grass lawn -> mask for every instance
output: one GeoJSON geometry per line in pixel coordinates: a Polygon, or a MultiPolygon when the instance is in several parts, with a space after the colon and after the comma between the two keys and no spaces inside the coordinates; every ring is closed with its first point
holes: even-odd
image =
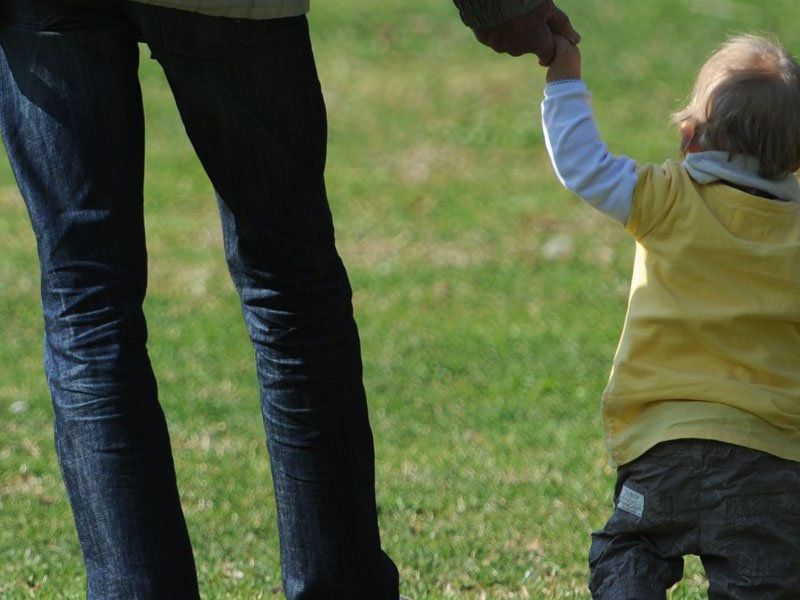
{"type": "MultiPolygon", "coordinates": [[[[400,567],[403,593],[417,599],[585,598],[589,531],[601,527],[610,512],[613,475],[602,441],[599,402],[624,314],[633,245],[620,228],[580,204],[557,184],[546,157],[538,115],[543,75],[532,58],[513,60],[477,45],[447,0],[383,0],[368,6],[357,0],[316,1],[310,21],[330,118],[328,184],[340,248],[353,282],[377,454],[378,497],[384,546],[400,567]]],[[[281,596],[275,513],[251,352],[222,256],[220,231],[210,187],[188,144],[159,67],[143,51],[141,72],[148,125],[146,199],[151,281],[146,307],[151,333],[149,346],[171,432],[182,498],[194,546],[202,592],[205,598],[273,598],[281,596]]],[[[4,156],[0,165],[0,332],[0,598],[80,598],[84,592],[84,575],[77,539],[55,457],[51,429],[52,411],[40,361],[42,333],[34,239],[4,156]]],[[[728,32],[775,32],[792,49],[800,51],[795,2],[743,0],[632,2],[620,0],[563,0],[583,38],[584,76],[594,90],[598,122],[612,149],[648,162],[676,156],[677,137],[668,126],[669,115],[687,94],[697,67],[728,32]]],[[[697,560],[688,560],[685,580],[672,593],[673,600],[703,598],[706,584],[697,560]]]]}

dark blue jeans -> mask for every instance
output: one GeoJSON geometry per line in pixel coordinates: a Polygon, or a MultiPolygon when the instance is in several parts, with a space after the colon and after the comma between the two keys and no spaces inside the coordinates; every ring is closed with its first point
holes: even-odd
{"type": "Polygon", "coordinates": [[[380,547],[374,492],[374,455],[363,386],[359,343],[347,275],[335,248],[333,228],[325,192],[326,118],[305,17],[256,22],[219,18],[113,0],[80,7],[58,0],[4,0],[0,5],[0,124],[6,149],[31,218],[38,245],[45,324],[45,369],[54,405],[56,446],[86,565],[89,598],[198,598],[194,560],[177,490],[168,434],[146,348],[147,330],[142,308],[147,276],[143,210],[143,113],[137,72],[139,40],[146,42],[166,73],[188,135],[217,193],[228,263],[253,345],[277,503],[284,586],[288,599],[398,599],[398,571],[380,547]]]}

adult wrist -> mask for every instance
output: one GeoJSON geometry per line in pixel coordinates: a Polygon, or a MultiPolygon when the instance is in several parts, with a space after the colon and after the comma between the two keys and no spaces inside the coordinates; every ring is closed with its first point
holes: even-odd
{"type": "Polygon", "coordinates": [[[463,23],[475,30],[483,29],[504,23],[533,11],[543,0],[453,0],[459,10],[463,23]]]}

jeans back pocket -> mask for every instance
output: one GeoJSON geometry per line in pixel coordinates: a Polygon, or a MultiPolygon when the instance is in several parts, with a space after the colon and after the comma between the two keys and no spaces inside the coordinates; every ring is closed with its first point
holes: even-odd
{"type": "Polygon", "coordinates": [[[46,30],[69,14],[71,7],[65,0],[0,0],[0,22],[24,28],[39,30],[46,30]]]}
{"type": "Polygon", "coordinates": [[[256,42],[275,30],[300,25],[305,21],[305,16],[276,19],[243,19],[211,16],[199,13],[168,9],[160,9],[160,16],[164,48],[174,53],[191,58],[212,59],[224,56],[256,42]]]}

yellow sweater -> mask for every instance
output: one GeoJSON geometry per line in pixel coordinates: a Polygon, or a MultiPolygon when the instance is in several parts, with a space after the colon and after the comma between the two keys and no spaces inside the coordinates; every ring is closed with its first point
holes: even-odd
{"type": "Polygon", "coordinates": [[[658,442],[680,438],[706,438],[745,446],[800,462],[800,204],[759,198],[721,183],[701,185],[692,180],[680,164],[670,161],[661,166],[650,165],[640,168],[627,229],[637,240],[628,311],[610,379],[603,396],[603,416],[609,450],[616,464],[630,462],[658,442]]]}

